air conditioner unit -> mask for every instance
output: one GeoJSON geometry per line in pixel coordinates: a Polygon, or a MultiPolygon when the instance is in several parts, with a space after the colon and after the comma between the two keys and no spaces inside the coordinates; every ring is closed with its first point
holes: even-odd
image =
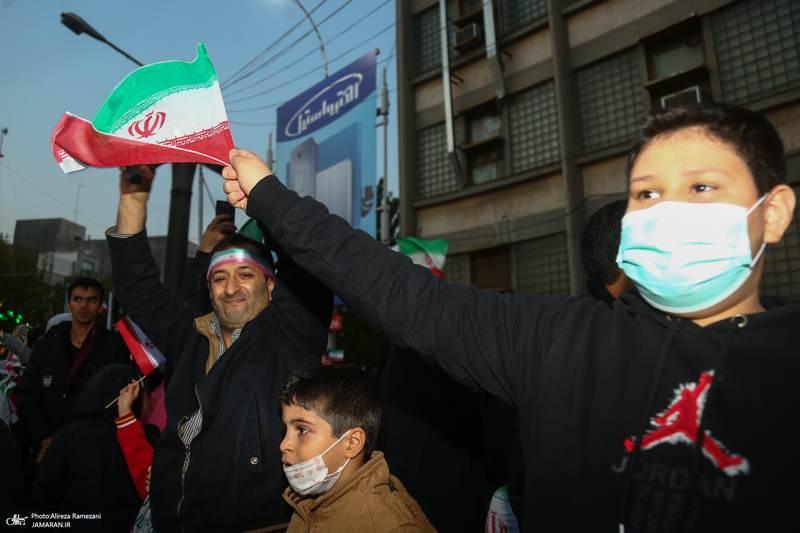
{"type": "Polygon", "coordinates": [[[703,101],[703,93],[699,86],[695,85],[670,94],[662,97],[661,100],[661,106],[663,108],[676,106],[693,103],[699,103],[703,101]]]}
{"type": "Polygon", "coordinates": [[[476,23],[472,23],[462,29],[456,31],[454,35],[455,39],[454,47],[457,49],[467,48],[482,41],[482,27],[476,23]]]}

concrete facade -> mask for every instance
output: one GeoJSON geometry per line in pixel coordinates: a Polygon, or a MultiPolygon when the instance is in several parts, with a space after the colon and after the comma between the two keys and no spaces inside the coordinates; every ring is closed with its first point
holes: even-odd
{"type": "MultiPolygon", "coordinates": [[[[547,286],[552,293],[582,293],[583,283],[576,240],[586,216],[604,204],[626,196],[625,160],[637,123],[650,108],[680,96],[737,104],[763,113],[775,125],[786,147],[790,183],[800,194],[800,3],[789,0],[492,0],[495,44],[485,29],[488,7],[468,0],[444,0],[447,14],[449,79],[444,81],[439,0],[397,0],[399,141],[401,221],[401,236],[448,240],[451,244],[445,268],[449,280],[470,283],[487,275],[475,272],[477,255],[511,256],[509,287],[547,286]],[[457,36],[477,28],[479,36],[468,44],[454,45],[457,36]],[[444,84],[450,84],[452,115],[447,117],[444,84]],[[452,156],[445,141],[449,127],[456,143],[452,156]],[[500,78],[492,67],[493,43],[497,50],[500,78]],[[458,173],[450,164],[458,160],[458,173]]],[[[800,223],[797,216],[783,242],[767,250],[763,287],[765,292],[800,297],[800,223]]]]}
{"type": "MultiPolygon", "coordinates": [[[[99,280],[110,279],[112,275],[110,256],[106,238],[85,240],[85,227],[62,219],[17,220],[13,244],[39,250],[40,264],[53,268],[50,283],[57,284],[66,277],[81,276],[85,275],[99,280]]],[[[149,236],[148,239],[156,262],[162,274],[163,282],[166,259],[167,236],[149,236]]],[[[194,257],[198,246],[190,241],[187,244],[187,257],[194,257]]]]}

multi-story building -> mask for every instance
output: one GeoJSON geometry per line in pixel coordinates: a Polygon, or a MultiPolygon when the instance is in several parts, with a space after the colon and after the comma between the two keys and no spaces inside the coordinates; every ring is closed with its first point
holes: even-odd
{"type": "MultiPolygon", "coordinates": [[[[66,277],[88,276],[102,280],[111,278],[112,274],[110,255],[106,239],[86,239],[86,228],[64,219],[33,219],[16,221],[13,245],[39,251],[39,263],[51,271],[49,282],[57,285],[66,277]]],[[[167,236],[149,236],[148,238],[153,255],[162,274],[163,282],[166,260],[167,236]]],[[[187,257],[194,257],[198,245],[188,241],[187,246],[187,257]]]]}
{"type": "MultiPolygon", "coordinates": [[[[443,238],[451,243],[445,268],[448,280],[474,284],[481,288],[532,294],[580,293],[584,288],[578,241],[585,217],[604,204],[627,196],[623,167],[638,122],[651,107],[696,101],[730,102],[762,113],[777,127],[787,151],[790,183],[800,197],[800,0],[397,0],[400,192],[402,235],[430,239],[443,238]]],[[[781,243],[767,248],[762,286],[766,293],[800,297],[800,212],[781,243]]]]}

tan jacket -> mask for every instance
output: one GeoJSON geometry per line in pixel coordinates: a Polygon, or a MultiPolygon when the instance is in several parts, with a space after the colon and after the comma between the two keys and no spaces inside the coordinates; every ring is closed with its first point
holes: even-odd
{"type": "Polygon", "coordinates": [[[333,490],[316,498],[302,498],[288,487],[283,498],[295,509],[287,533],[373,533],[436,533],[434,529],[415,500],[410,496],[400,481],[390,474],[382,452],[376,451],[365,465],[333,490]]]}

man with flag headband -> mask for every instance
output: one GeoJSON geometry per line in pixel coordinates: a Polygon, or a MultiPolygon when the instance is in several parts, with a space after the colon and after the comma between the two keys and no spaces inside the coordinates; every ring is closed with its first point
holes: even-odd
{"type": "Polygon", "coordinates": [[[326,347],[333,295],[288,259],[279,247],[273,248],[279,259],[273,272],[270,250],[257,242],[232,234],[213,250],[207,280],[214,311],[203,316],[161,284],[145,231],[146,205],[153,176],[151,164],[185,162],[226,165],[233,144],[216,74],[202,43],[193,62],[167,61],[145,66],[128,75],[113,91],[90,122],[68,113],[61,118],[50,139],[53,155],[65,173],[81,170],[85,165],[122,168],[120,205],[117,226],[108,231],[115,285],[123,308],[131,319],[130,335],[148,349],[136,350],[145,369],[158,365],[156,354],[161,352],[174,370],[165,400],[167,423],[153,458],[151,492],[152,521],[157,531],[237,531],[260,530],[287,521],[281,495],[286,484],[280,461],[280,406],[274,401],[274,391],[292,372],[318,365],[326,347]],[[123,170],[142,163],[138,179],[127,180],[123,170]]]}
{"type": "Polygon", "coordinates": [[[159,272],[148,243],[145,227],[146,210],[153,174],[146,165],[141,167],[142,180],[135,184],[120,174],[121,195],[117,225],[106,234],[111,252],[114,280],[122,307],[149,342],[175,367],[165,398],[167,424],[153,456],[150,496],[155,531],[264,531],[271,526],[288,522],[281,496],[286,484],[280,457],[281,426],[274,391],[292,372],[318,365],[327,345],[327,330],[331,320],[332,293],[287,258],[281,247],[272,247],[278,258],[273,269],[272,256],[267,246],[236,233],[227,235],[214,246],[206,276],[213,312],[203,315],[192,310],[189,303],[173,295],[159,280],[159,272]]]}

